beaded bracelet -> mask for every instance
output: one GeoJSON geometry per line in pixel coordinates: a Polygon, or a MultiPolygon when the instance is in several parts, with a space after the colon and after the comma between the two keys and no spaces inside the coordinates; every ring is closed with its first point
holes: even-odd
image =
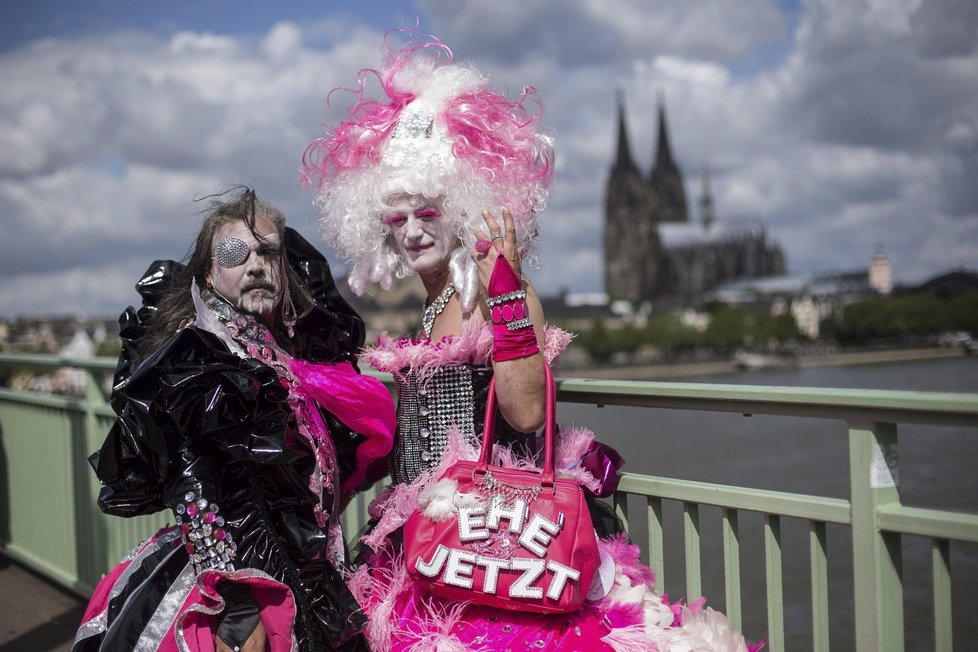
{"type": "Polygon", "coordinates": [[[519,299],[522,300],[526,298],[526,293],[522,290],[518,290],[487,298],[487,305],[491,308],[499,304],[519,299]]]}

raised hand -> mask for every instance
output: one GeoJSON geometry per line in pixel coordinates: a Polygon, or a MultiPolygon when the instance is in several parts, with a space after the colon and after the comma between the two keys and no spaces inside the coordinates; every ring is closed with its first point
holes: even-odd
{"type": "Polygon", "coordinates": [[[511,265],[518,277],[521,277],[521,257],[522,251],[518,248],[515,224],[511,211],[504,207],[501,211],[503,222],[502,229],[491,211],[485,210],[482,214],[487,230],[475,229],[477,240],[475,250],[471,254],[478,267],[481,281],[484,289],[488,288],[490,277],[497,258],[502,254],[511,265]]]}

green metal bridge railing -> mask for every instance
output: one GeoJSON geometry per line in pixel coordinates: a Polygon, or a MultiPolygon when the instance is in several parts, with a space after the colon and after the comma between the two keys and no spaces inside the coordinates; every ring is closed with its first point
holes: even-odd
{"type": "MultiPolygon", "coordinates": [[[[930,538],[935,651],[952,650],[952,578],[950,558],[951,542],[978,543],[978,515],[903,506],[896,481],[897,425],[978,426],[978,395],[676,383],[559,379],[558,398],[561,402],[823,418],[843,421],[848,425],[850,494],[847,500],[625,473],[614,498],[617,514],[628,524],[628,497],[645,498],[649,559],[661,588],[665,573],[663,501],[676,501],[682,508],[686,595],[691,601],[702,594],[700,506],[720,507],[726,612],[734,627],[740,627],[742,616],[740,515],[749,512],[763,515],[768,650],[779,652],[785,649],[781,521],[787,517],[808,523],[811,595],[812,647],[817,652],[829,650],[829,612],[827,524],[849,527],[852,534],[856,648],[861,652],[890,652],[904,649],[902,555],[904,534],[930,538]]],[[[95,503],[99,486],[85,458],[100,445],[115,416],[104,399],[103,384],[115,366],[109,359],[81,360],[49,356],[1,354],[0,364],[44,369],[73,368],[88,372],[88,391],[84,398],[57,397],[0,389],[0,548],[4,553],[86,597],[104,572],[142,539],[169,522],[168,513],[125,520],[101,514],[95,503]]],[[[366,508],[376,491],[355,498],[343,515],[347,534],[357,533],[366,521],[366,508]]]]}

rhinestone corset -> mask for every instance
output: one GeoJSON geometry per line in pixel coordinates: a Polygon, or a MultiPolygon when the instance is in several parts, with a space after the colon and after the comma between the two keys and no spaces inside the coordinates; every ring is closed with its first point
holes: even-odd
{"type": "MultiPolygon", "coordinates": [[[[457,425],[465,436],[476,445],[480,442],[489,383],[492,373],[491,368],[461,364],[441,366],[431,375],[420,381],[413,369],[395,375],[397,390],[397,432],[390,460],[391,477],[395,483],[410,483],[423,471],[437,466],[448,440],[447,431],[452,424],[457,425]]],[[[528,439],[526,435],[514,430],[497,413],[495,443],[509,444],[528,439]]]]}

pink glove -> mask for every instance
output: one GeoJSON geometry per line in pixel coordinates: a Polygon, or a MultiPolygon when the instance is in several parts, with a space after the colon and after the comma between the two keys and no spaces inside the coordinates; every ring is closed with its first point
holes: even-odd
{"type": "Polygon", "coordinates": [[[498,255],[489,281],[487,303],[490,309],[493,326],[494,341],[492,359],[497,362],[525,357],[538,353],[539,349],[526,301],[526,293],[521,288],[520,279],[507,259],[503,255],[498,255]]]}

